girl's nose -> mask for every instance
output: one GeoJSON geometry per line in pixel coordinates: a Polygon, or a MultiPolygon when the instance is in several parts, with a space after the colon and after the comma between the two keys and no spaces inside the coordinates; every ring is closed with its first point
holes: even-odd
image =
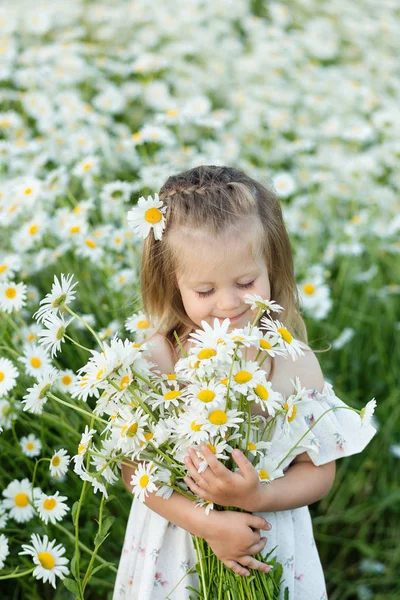
{"type": "Polygon", "coordinates": [[[220,294],[218,298],[218,310],[226,312],[237,309],[241,305],[241,301],[239,291],[235,289],[231,290],[221,290],[220,294]]]}

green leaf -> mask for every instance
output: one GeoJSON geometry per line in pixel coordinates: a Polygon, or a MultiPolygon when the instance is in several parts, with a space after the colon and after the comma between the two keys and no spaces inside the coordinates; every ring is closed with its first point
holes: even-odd
{"type": "Polygon", "coordinates": [[[100,546],[104,541],[108,535],[108,532],[115,520],[115,517],[111,516],[109,516],[103,521],[101,532],[98,532],[95,537],[94,542],[95,546],[100,546]]]}
{"type": "Polygon", "coordinates": [[[73,504],[71,513],[72,515],[72,520],[75,527],[76,524],[76,514],[78,509],[79,503],[79,501],[77,501],[73,504]]]}
{"type": "Polygon", "coordinates": [[[71,572],[77,582],[80,580],[79,564],[80,556],[78,551],[78,555],[73,557],[70,564],[71,572]]]}
{"type": "Polygon", "coordinates": [[[63,581],[64,586],[71,592],[76,596],[79,597],[80,593],[79,588],[77,582],[69,578],[64,578],[63,581]]]}
{"type": "Polygon", "coordinates": [[[99,565],[96,566],[91,572],[90,577],[91,577],[96,573],[102,569],[108,567],[114,567],[114,564],[110,562],[106,562],[108,563],[103,563],[99,565]]]}

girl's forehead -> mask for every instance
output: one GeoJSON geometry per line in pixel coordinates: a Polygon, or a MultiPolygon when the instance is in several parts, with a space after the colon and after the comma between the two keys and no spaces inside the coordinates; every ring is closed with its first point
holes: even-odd
{"type": "Polygon", "coordinates": [[[243,277],[256,271],[260,266],[261,256],[254,250],[258,243],[254,238],[258,236],[247,229],[241,231],[224,232],[219,235],[213,235],[203,230],[186,231],[180,238],[176,247],[178,263],[178,271],[182,279],[191,283],[206,282],[213,282],[218,277],[225,276],[235,278],[243,277]]]}

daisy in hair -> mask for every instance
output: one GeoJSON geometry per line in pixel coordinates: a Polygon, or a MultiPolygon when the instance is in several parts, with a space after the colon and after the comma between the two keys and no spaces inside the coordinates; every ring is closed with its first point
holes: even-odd
{"type": "Polygon", "coordinates": [[[52,477],[60,477],[65,475],[68,469],[69,464],[70,460],[70,457],[65,449],[61,448],[61,449],[55,452],[50,460],[50,467],[49,467],[52,477]]]}
{"type": "Polygon", "coordinates": [[[60,496],[58,491],[53,495],[46,495],[45,493],[41,493],[34,503],[40,517],[46,525],[49,521],[53,524],[58,521],[61,521],[65,515],[70,509],[66,503],[67,497],[60,496]]]}
{"type": "Polygon", "coordinates": [[[166,225],[166,221],[164,215],[166,211],[166,208],[160,200],[158,194],[156,193],[153,198],[150,194],[147,199],[143,196],[140,197],[137,203],[128,213],[127,218],[129,226],[143,239],[147,237],[152,229],[156,240],[160,240],[166,225]]]}
{"type": "Polygon", "coordinates": [[[271,336],[271,345],[278,343],[282,349],[286,350],[289,355],[295,360],[301,355],[304,355],[303,348],[306,346],[300,341],[295,339],[285,326],[277,320],[272,321],[271,319],[264,317],[261,320],[262,327],[265,327],[271,336]]]}
{"type": "Polygon", "coordinates": [[[5,358],[0,358],[0,397],[3,397],[15,387],[17,380],[19,374],[17,369],[14,365],[9,359],[5,358]]]}
{"type": "Polygon", "coordinates": [[[0,282],[0,309],[7,313],[11,313],[14,311],[18,312],[25,305],[26,299],[26,294],[27,288],[26,284],[22,283],[16,283],[9,281],[0,282]]]}
{"type": "Polygon", "coordinates": [[[60,544],[55,547],[56,540],[49,541],[48,536],[44,535],[42,540],[38,534],[33,533],[31,536],[31,544],[26,544],[22,545],[23,551],[18,553],[21,555],[30,555],[36,567],[33,572],[33,576],[38,580],[43,580],[44,583],[49,582],[55,589],[56,585],[56,576],[62,580],[69,572],[67,565],[69,560],[62,556],[65,554],[65,548],[60,544]]]}
{"type": "Polygon", "coordinates": [[[27,436],[23,436],[20,440],[20,444],[22,451],[26,456],[31,457],[39,456],[42,448],[42,444],[40,440],[32,433],[27,436]]]}
{"type": "Polygon", "coordinates": [[[40,308],[33,316],[39,323],[51,315],[57,315],[57,314],[62,306],[67,305],[74,300],[76,291],[74,289],[78,282],[73,282],[73,275],[69,274],[67,275],[61,274],[61,284],[55,275],[54,277],[54,281],[50,292],[40,302],[40,308]]]}

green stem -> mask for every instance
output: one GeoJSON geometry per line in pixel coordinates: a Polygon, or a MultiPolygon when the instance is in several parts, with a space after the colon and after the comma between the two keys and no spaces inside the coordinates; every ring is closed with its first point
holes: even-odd
{"type": "Polygon", "coordinates": [[[9,579],[22,577],[30,574],[34,571],[35,567],[35,566],[26,571],[19,573],[15,571],[6,575],[2,575],[0,576],[0,580],[4,580],[9,579]]]}
{"type": "Polygon", "coordinates": [[[70,341],[75,345],[88,352],[90,352],[90,349],[80,344],[75,340],[66,334],[64,334],[64,337],[70,341]]]}
{"type": "MultiPolygon", "coordinates": [[[[82,584],[82,592],[84,593],[87,584],[90,578],[91,573],[93,569],[93,565],[97,555],[99,549],[101,544],[95,545],[95,547],[93,552],[85,575],[82,584]]],[[[100,504],[99,513],[99,521],[98,534],[101,535],[103,516],[103,511],[105,503],[105,497],[103,493],[100,504]]]]}
{"type": "Polygon", "coordinates": [[[94,420],[98,421],[106,425],[108,425],[108,421],[105,420],[95,415],[94,414],[79,407],[63,400],[59,398],[50,392],[48,392],[47,397],[51,398],[57,402],[66,406],[76,411],[86,415],[90,417],[93,421],[94,420]]]}
{"type": "Polygon", "coordinates": [[[103,352],[104,352],[104,347],[102,342],[98,336],[89,324],[77,314],[68,306],[64,304],[63,303],[63,308],[68,311],[71,315],[75,317],[90,331],[96,340],[100,347],[103,352]]]}
{"type": "MultiPolygon", "coordinates": [[[[75,540],[75,536],[67,529],[58,523],[57,522],[52,525],[55,527],[72,539],[75,540]]],[[[107,567],[111,570],[116,573],[117,572],[117,568],[112,565],[106,563],[108,563],[109,562],[99,556],[96,556],[96,560],[103,564],[107,564],[107,567]]],[[[79,547],[87,553],[91,555],[92,551],[85,545],[80,541],[79,542],[79,547]]]]}

